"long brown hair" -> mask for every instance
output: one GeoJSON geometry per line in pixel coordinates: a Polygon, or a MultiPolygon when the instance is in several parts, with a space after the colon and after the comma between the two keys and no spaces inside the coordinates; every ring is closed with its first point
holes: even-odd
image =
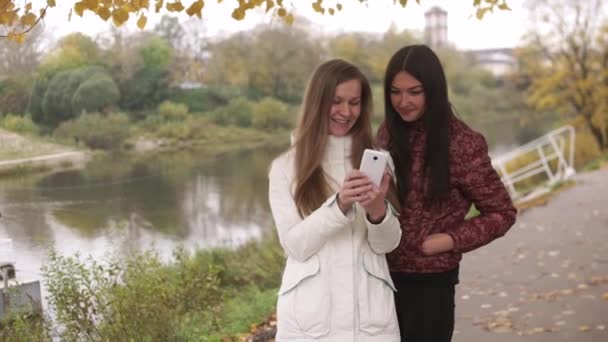
{"type": "Polygon", "coordinates": [[[373,144],[370,121],[372,108],[372,95],[368,80],[357,67],[343,60],[337,59],[332,59],[318,66],[308,83],[295,136],[295,161],[296,173],[294,198],[300,217],[305,217],[321,206],[324,201],[331,195],[331,190],[321,165],[327,145],[329,132],[329,113],[334,99],[336,87],[342,83],[353,80],[358,80],[361,85],[361,114],[348,134],[352,136],[351,158],[352,166],[358,169],[364,148],[372,148],[373,144]]]}

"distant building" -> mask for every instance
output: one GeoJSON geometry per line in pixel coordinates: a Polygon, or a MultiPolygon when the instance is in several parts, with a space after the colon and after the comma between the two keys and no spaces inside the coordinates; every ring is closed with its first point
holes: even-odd
{"type": "MultiPolygon", "coordinates": [[[[516,67],[517,63],[514,53],[514,49],[510,48],[493,48],[491,49],[481,49],[465,51],[474,63],[483,67],[490,71],[495,75],[500,76],[516,67]]],[[[424,31],[425,41],[432,49],[447,47],[449,45],[448,34],[447,13],[448,12],[435,5],[425,13],[425,27],[424,31]]]]}
{"type": "Polygon", "coordinates": [[[425,31],[424,29],[425,40],[428,45],[433,48],[437,48],[446,47],[448,44],[448,38],[447,31],[448,27],[447,22],[447,11],[444,10],[436,6],[435,6],[428,10],[425,14],[425,31]]]}
{"type": "Polygon", "coordinates": [[[475,63],[487,69],[497,76],[501,76],[517,67],[517,61],[515,57],[513,48],[494,48],[492,49],[486,49],[470,50],[465,52],[466,54],[471,56],[475,63]]]}
{"type": "Polygon", "coordinates": [[[176,85],[176,87],[182,89],[186,90],[197,89],[205,87],[205,86],[203,83],[195,81],[184,81],[176,85]]]}

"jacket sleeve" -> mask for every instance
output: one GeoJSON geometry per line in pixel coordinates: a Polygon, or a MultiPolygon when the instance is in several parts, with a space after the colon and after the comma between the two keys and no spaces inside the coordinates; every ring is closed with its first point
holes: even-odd
{"type": "Polygon", "coordinates": [[[402,232],[396,211],[388,201],[385,201],[387,206],[387,211],[383,221],[377,224],[374,224],[368,221],[366,216],[367,234],[368,241],[373,252],[377,254],[385,254],[390,252],[398,246],[400,242],[402,232]]]}
{"type": "Polygon", "coordinates": [[[352,214],[345,216],[340,209],[335,200],[335,195],[331,196],[325,203],[309,215],[302,219],[299,214],[291,191],[292,185],[286,173],[286,158],[279,158],[272,163],[269,175],[269,200],[272,213],[277,229],[280,242],[287,256],[301,262],[307,259],[319,251],[328,238],[352,221],[352,214]]]}
{"type": "Polygon", "coordinates": [[[517,212],[507,191],[499,176],[492,166],[485,138],[480,134],[474,133],[462,141],[455,142],[465,147],[460,148],[462,152],[457,158],[458,170],[456,176],[458,180],[460,191],[473,203],[480,214],[473,218],[466,220],[458,227],[449,233],[454,241],[454,251],[462,253],[470,251],[489,243],[495,239],[504,235],[515,222],[517,212]]]}
{"type": "MultiPolygon", "coordinates": [[[[398,217],[399,215],[396,209],[386,200],[387,211],[383,221],[377,224],[374,224],[368,221],[366,215],[365,220],[367,227],[367,233],[368,241],[372,250],[373,251],[378,254],[385,254],[390,252],[396,248],[399,245],[402,234],[400,223],[398,217]]],[[[394,174],[395,167],[392,159],[389,155],[388,166],[394,182],[395,181],[394,174]]],[[[387,153],[390,152],[382,150],[387,153]]]]}

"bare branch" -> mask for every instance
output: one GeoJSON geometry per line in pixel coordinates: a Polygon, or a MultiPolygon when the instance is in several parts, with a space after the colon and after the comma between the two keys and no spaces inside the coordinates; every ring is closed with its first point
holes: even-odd
{"type": "MultiPolygon", "coordinates": [[[[49,8],[48,4],[44,9],[42,9],[41,15],[37,18],[35,22],[27,29],[21,32],[17,33],[18,34],[26,34],[33,30],[38,24],[45,16],[48,8],[49,8]]],[[[9,36],[7,35],[0,35],[0,38],[6,38],[9,36]]]]}

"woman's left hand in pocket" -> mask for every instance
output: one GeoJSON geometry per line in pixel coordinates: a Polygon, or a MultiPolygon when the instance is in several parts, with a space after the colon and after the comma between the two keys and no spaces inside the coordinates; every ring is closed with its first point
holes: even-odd
{"type": "Polygon", "coordinates": [[[434,234],[430,234],[422,243],[421,250],[423,254],[429,256],[451,251],[454,247],[454,241],[452,237],[448,234],[444,233],[438,233],[434,234]]]}

